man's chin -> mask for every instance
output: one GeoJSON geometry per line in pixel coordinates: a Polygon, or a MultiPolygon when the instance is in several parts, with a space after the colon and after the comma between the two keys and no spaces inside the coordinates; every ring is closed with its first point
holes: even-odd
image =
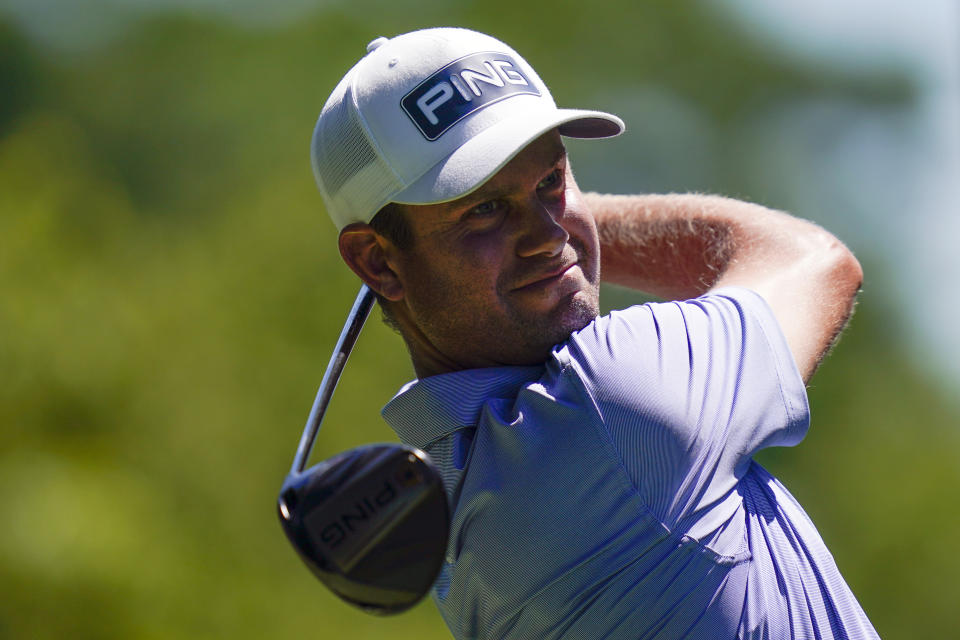
{"type": "Polygon", "coordinates": [[[595,292],[589,291],[582,291],[571,298],[566,308],[563,316],[564,320],[562,324],[569,329],[566,333],[565,339],[573,332],[582,329],[599,316],[599,299],[595,292]]]}
{"type": "Polygon", "coordinates": [[[584,328],[599,315],[599,298],[595,291],[587,289],[565,298],[560,305],[549,314],[530,326],[539,325],[537,332],[541,339],[550,342],[549,348],[567,340],[571,334],[584,328]]]}

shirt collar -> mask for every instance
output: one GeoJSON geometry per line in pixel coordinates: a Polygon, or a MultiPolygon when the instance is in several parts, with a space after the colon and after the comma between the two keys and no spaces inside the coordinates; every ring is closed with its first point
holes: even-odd
{"type": "Polygon", "coordinates": [[[532,366],[520,367],[512,366],[465,370],[418,379],[406,384],[382,410],[382,416],[404,442],[423,448],[459,429],[476,425],[483,405],[488,399],[514,397],[520,388],[529,382],[540,378],[544,371],[544,366],[532,366]]]}

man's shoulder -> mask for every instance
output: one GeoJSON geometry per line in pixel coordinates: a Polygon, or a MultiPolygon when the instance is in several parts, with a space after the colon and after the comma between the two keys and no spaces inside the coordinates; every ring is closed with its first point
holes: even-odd
{"type": "Polygon", "coordinates": [[[753,291],[742,287],[726,287],[712,290],[699,297],[685,300],[663,301],[653,301],[614,310],[599,316],[581,329],[572,333],[569,339],[557,345],[553,354],[564,353],[569,356],[581,352],[607,352],[612,355],[629,353],[635,349],[639,340],[660,342],[666,337],[664,332],[681,331],[685,333],[710,330],[711,319],[732,314],[765,324],[774,320],[771,311],[761,296],[753,291]]]}
{"type": "Polygon", "coordinates": [[[599,317],[555,347],[551,355],[558,365],[574,369],[590,390],[617,397],[626,393],[635,394],[643,387],[663,390],[688,388],[690,384],[707,384],[703,377],[709,371],[726,370],[750,354],[758,358],[772,357],[776,360],[784,360],[787,353],[773,314],[761,296],[745,288],[727,287],[714,290],[696,298],[678,301],[651,302],[613,311],[599,317]]]}

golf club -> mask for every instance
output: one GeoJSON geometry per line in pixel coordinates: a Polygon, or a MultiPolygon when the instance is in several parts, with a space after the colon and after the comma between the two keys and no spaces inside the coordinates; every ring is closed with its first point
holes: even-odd
{"type": "Polygon", "coordinates": [[[376,298],[372,291],[363,285],[349,314],[318,391],[291,468],[283,484],[277,501],[281,526],[300,557],[312,572],[341,599],[373,614],[396,614],[416,604],[430,590],[443,562],[449,531],[449,510],[440,475],[425,452],[404,444],[375,444],[356,447],[325,460],[304,471],[324,415],[345,364],[376,298]]]}

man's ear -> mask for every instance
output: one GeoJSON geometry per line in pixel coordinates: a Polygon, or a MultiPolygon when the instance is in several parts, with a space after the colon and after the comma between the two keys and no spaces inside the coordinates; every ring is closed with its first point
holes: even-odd
{"type": "Polygon", "coordinates": [[[339,236],[338,244],[341,256],[348,266],[375,292],[387,300],[396,301],[403,297],[403,286],[387,259],[388,254],[396,249],[390,241],[378,233],[368,224],[358,222],[350,224],[342,229],[339,236]]]}

